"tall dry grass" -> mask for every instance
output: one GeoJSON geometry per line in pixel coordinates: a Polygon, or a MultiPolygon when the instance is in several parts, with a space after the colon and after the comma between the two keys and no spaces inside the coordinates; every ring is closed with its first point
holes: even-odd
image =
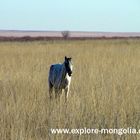
{"type": "Polygon", "coordinates": [[[72,135],[60,134],[54,135],[50,133],[50,128],[85,128],[83,127],[92,128],[125,128],[130,127],[140,129],[140,50],[140,40],[123,40],[102,40],[70,41],[48,41],[32,42],[1,42],[0,45],[0,139],[3,140],[70,140],[74,139],[85,140],[130,140],[134,139],[136,140],[140,139],[140,135],[122,135],[122,136],[107,134],[109,135],[97,135],[93,134],[87,135],[72,135]],[[59,104],[54,100],[50,103],[48,92],[48,87],[47,83],[49,66],[53,63],[62,62],[65,55],[73,57],[74,71],[67,106],[64,102],[64,96],[62,95],[59,104]]]}

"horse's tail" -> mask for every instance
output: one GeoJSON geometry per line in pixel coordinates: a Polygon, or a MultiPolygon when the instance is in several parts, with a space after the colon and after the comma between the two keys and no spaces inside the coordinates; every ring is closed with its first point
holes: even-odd
{"type": "Polygon", "coordinates": [[[48,82],[52,81],[51,80],[52,73],[54,68],[54,65],[51,65],[49,71],[48,82]]]}
{"type": "Polygon", "coordinates": [[[52,97],[52,92],[53,88],[52,79],[53,65],[50,66],[50,67],[48,79],[49,92],[50,100],[52,97]]]}

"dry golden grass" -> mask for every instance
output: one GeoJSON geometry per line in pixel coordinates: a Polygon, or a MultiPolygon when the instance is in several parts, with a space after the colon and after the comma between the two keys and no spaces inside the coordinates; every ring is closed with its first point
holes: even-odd
{"type": "Polygon", "coordinates": [[[87,135],[68,135],[60,134],[54,135],[50,133],[50,128],[85,128],[83,127],[92,128],[125,128],[129,127],[136,128],[140,128],[140,40],[136,39],[124,40],[102,40],[70,41],[53,41],[45,42],[47,41],[33,42],[1,42],[0,45],[0,139],[3,140],[70,140],[74,139],[85,140],[125,140],[140,139],[140,135],[126,135],[120,136],[108,134],[109,135],[97,135],[93,134],[87,135]],[[74,69],[70,91],[69,98],[67,105],[64,102],[64,96],[62,95],[59,103],[49,101],[48,88],[48,83],[47,83],[49,67],[52,63],[63,62],[64,57],[65,55],[73,57],[74,69]]]}

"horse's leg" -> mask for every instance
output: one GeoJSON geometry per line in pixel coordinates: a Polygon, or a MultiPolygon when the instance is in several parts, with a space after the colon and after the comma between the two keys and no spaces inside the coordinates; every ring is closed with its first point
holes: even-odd
{"type": "Polygon", "coordinates": [[[55,88],[55,98],[59,97],[58,96],[58,90],[59,89],[55,88]]]}
{"type": "Polygon", "coordinates": [[[52,98],[53,86],[50,81],[49,84],[49,94],[51,100],[52,98]]]}
{"type": "Polygon", "coordinates": [[[60,102],[60,98],[62,91],[62,89],[55,89],[55,97],[57,100],[57,97],[60,102]]]}
{"type": "Polygon", "coordinates": [[[62,93],[62,89],[61,88],[58,92],[58,97],[60,102],[60,97],[62,93]]]}
{"type": "Polygon", "coordinates": [[[68,86],[65,90],[64,88],[65,94],[65,102],[67,102],[69,90],[69,88],[68,86]]]}

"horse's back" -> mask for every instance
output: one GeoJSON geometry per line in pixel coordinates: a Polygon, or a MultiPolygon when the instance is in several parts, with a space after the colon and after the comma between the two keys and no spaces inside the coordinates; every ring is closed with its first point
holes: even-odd
{"type": "Polygon", "coordinates": [[[50,66],[49,78],[49,82],[52,82],[53,85],[56,81],[56,80],[59,76],[61,72],[62,68],[62,64],[54,64],[50,66]]]}
{"type": "Polygon", "coordinates": [[[50,66],[50,72],[54,72],[58,74],[60,73],[62,68],[62,64],[54,64],[50,66]]]}

